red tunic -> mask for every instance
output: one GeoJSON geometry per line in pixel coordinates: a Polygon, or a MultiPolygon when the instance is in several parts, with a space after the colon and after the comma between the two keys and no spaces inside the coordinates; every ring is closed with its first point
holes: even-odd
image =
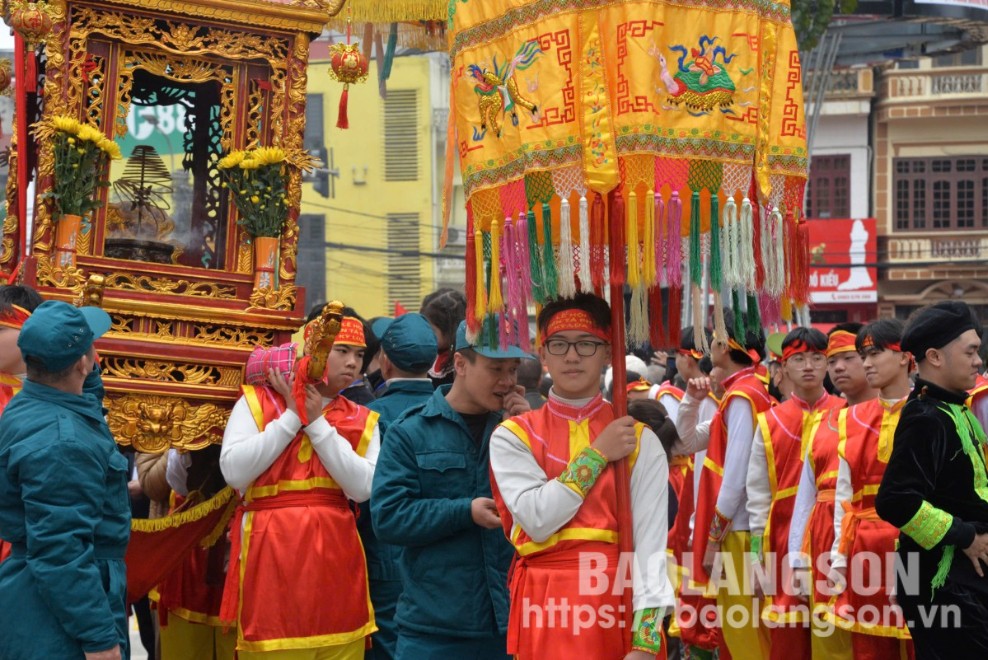
{"type": "Polygon", "coordinates": [[[728,439],[724,415],[732,400],[739,396],[746,399],[752,410],[752,416],[755,420],[758,414],[769,409],[774,402],[760,378],[756,375],[754,367],[749,367],[734,374],[724,381],[726,391],[711,424],[708,448],[701,475],[694,522],[693,546],[694,560],[693,573],[695,582],[706,584],[710,578],[703,569],[702,562],[707,548],[710,529],[723,476],[728,439]]]}
{"type": "Polygon", "coordinates": [[[899,530],[878,517],[874,507],[874,502],[892,450],[894,433],[905,399],[888,408],[880,399],[873,399],[842,410],[838,422],[839,435],[838,452],[851,469],[852,498],[843,518],[840,551],[848,557],[847,587],[836,599],[835,610],[828,618],[839,617],[838,624],[855,632],[886,637],[911,638],[897,609],[891,608],[889,595],[893,589],[887,564],[894,559],[899,530]],[[859,567],[871,575],[856,574],[855,554],[864,552],[873,553],[881,557],[881,570],[869,570],[868,564],[859,567]],[[882,618],[876,623],[875,613],[896,612],[895,622],[882,618]],[[864,589],[851,588],[854,584],[864,585],[864,589]],[[855,618],[857,612],[862,612],[862,619],[855,618]],[[864,619],[866,611],[870,616],[864,619]]]}
{"type": "MultiPolygon", "coordinates": [[[[624,638],[630,632],[620,625],[623,609],[621,591],[614,589],[618,561],[618,523],[616,471],[610,462],[589,491],[575,516],[565,525],[543,542],[536,542],[514,521],[501,496],[494,478],[491,486],[506,535],[517,553],[509,579],[511,596],[507,652],[523,659],[566,660],[576,657],[621,658],[624,638]],[[564,603],[569,616],[578,611],[596,612],[598,624],[582,630],[575,636],[570,625],[562,625],[559,612],[553,624],[546,618],[553,614],[543,609],[542,626],[525,621],[532,606],[564,603]],[[609,588],[603,594],[589,593],[580,584],[580,553],[598,553],[607,558],[603,573],[607,575],[609,588]],[[604,626],[603,615],[608,612],[614,616],[614,625],[604,626]]],[[[527,445],[548,479],[555,479],[565,470],[570,461],[585,449],[615,417],[611,407],[599,396],[582,408],[573,408],[551,398],[542,408],[505,421],[503,425],[527,445]]],[[[632,470],[639,451],[637,446],[628,459],[632,470]]],[[[643,425],[637,423],[636,432],[639,438],[643,425]]]]}
{"type": "MultiPolygon", "coordinates": [[[[0,415],[15,394],[20,391],[21,387],[20,380],[8,374],[0,373],[0,415]]],[[[0,538],[0,563],[9,556],[11,548],[9,544],[0,538]]]]}
{"type": "MultiPolygon", "coordinates": [[[[320,461],[303,429],[265,472],[248,487],[240,514],[234,519],[231,555],[222,618],[227,619],[230,601],[235,602],[239,650],[258,651],[316,648],[346,644],[365,637],[376,630],[368,589],[365,559],[348,499],[320,461]]],[[[323,416],[347,440],[359,456],[365,455],[379,415],[338,395],[324,409],[323,416]]],[[[285,406],[281,397],[268,388],[243,386],[245,397],[259,429],[280,415],[285,406]]]]}
{"type": "Polygon", "coordinates": [[[829,411],[822,421],[812,439],[805,457],[813,471],[817,493],[817,499],[808,519],[802,550],[812,561],[811,575],[813,576],[814,604],[826,604],[830,596],[825,589],[827,576],[818,563],[821,556],[829,556],[834,542],[834,501],[839,466],[838,445],[839,440],[838,427],[839,409],[829,411]]]}
{"type": "Polygon", "coordinates": [[[765,450],[772,501],[764,531],[763,555],[774,559],[766,567],[776,589],[776,596],[767,595],[762,616],[778,623],[803,623],[807,620],[793,606],[799,602],[784,592],[782,562],[787,561],[789,529],[803,466],[803,457],[813,436],[820,425],[822,418],[832,410],[843,408],[846,402],[841,398],[826,393],[811,406],[794,396],[757,417],[765,450]]]}

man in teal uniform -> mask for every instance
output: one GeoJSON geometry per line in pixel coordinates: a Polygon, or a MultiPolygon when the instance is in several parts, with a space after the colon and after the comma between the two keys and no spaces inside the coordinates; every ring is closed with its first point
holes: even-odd
{"type": "Polygon", "coordinates": [[[13,546],[11,557],[0,565],[0,658],[7,660],[34,660],[40,658],[110,660],[129,656],[125,606],[125,551],[130,536],[127,460],[120,454],[104,419],[101,386],[93,341],[109,329],[110,317],[98,308],[77,308],[57,300],[42,303],[24,324],[17,342],[28,369],[23,388],[5,409],[0,434],[0,535],[13,546]]]}
{"type": "Polygon", "coordinates": [[[406,413],[388,428],[376,466],[371,498],[374,528],[382,541],[404,546],[400,562],[404,588],[398,601],[395,619],[399,627],[396,660],[446,660],[453,657],[477,660],[509,660],[506,649],[508,606],[507,574],[514,550],[505,538],[492,496],[489,468],[489,439],[494,428],[502,419],[502,410],[514,415],[530,409],[516,380],[520,359],[531,357],[515,346],[502,350],[469,343],[463,322],[457,332],[453,360],[455,375],[452,385],[441,385],[423,406],[406,413]]]}
{"type": "MultiPolygon", "coordinates": [[[[424,316],[416,313],[408,313],[393,319],[381,319],[373,325],[375,333],[380,331],[381,354],[379,359],[381,374],[386,383],[386,390],[378,399],[368,404],[368,408],[379,413],[379,425],[382,435],[382,444],[387,441],[386,430],[402,414],[425,403],[432,396],[434,389],[427,372],[436,360],[438,348],[434,331],[424,316]]],[[[358,527],[364,547],[367,562],[371,600],[373,604],[378,631],[372,635],[372,647],[365,653],[365,660],[390,660],[394,657],[398,634],[394,617],[397,602],[402,590],[399,566],[400,547],[378,542],[371,524],[370,502],[362,504],[358,527]]]]}

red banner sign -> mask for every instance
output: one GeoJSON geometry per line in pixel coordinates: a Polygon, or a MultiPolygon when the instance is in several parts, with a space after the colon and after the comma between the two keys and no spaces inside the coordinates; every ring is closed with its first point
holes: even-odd
{"type": "Polygon", "coordinates": [[[877,251],[876,220],[872,218],[860,219],[809,219],[810,259],[810,281],[811,303],[877,303],[877,251]]]}

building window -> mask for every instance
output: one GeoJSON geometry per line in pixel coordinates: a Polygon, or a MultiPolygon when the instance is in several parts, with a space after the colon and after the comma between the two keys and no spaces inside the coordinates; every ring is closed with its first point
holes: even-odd
{"type": "Polygon", "coordinates": [[[418,213],[388,214],[387,219],[387,274],[388,308],[398,301],[407,309],[418,309],[421,301],[421,268],[420,219],[418,213]]]}
{"type": "Polygon", "coordinates": [[[901,158],[893,160],[894,224],[897,231],[935,229],[959,230],[988,227],[988,159],[972,156],[962,156],[955,158],[901,158]]]}
{"type": "Polygon", "coordinates": [[[812,218],[846,218],[850,216],[850,155],[832,155],[814,156],[811,161],[806,200],[806,216],[812,218]]]}
{"type": "Polygon", "coordinates": [[[325,304],[326,297],[326,216],[319,214],[301,214],[298,218],[299,233],[298,242],[296,284],[305,288],[306,294],[305,300],[309,309],[316,305],[325,304]]]}
{"type": "Polygon", "coordinates": [[[418,90],[389,90],[383,105],[384,119],[383,123],[384,165],[385,181],[417,181],[419,177],[418,112],[418,90]]]}

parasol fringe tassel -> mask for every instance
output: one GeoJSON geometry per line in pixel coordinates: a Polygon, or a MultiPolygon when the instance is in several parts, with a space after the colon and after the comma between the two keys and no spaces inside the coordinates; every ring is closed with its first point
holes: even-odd
{"type": "Polygon", "coordinates": [[[592,288],[592,278],[590,272],[590,231],[588,207],[588,203],[585,195],[581,195],[579,203],[579,255],[578,259],[579,263],[579,289],[583,292],[589,292],[592,288]]]}
{"type": "MultiPolygon", "coordinates": [[[[649,322],[647,289],[644,283],[640,283],[632,289],[629,322],[627,332],[627,340],[629,347],[643,347],[649,342],[649,322]]],[[[645,373],[640,375],[645,378],[645,373]]]]}
{"type": "MultiPolygon", "coordinates": [[[[475,251],[475,241],[467,239],[466,243],[465,256],[465,291],[467,302],[467,306],[465,318],[468,332],[475,334],[479,329],[479,323],[476,316],[477,290],[476,283],[477,279],[475,251]]],[[[467,237],[472,234],[475,223],[471,203],[467,203],[467,237]]]]}
{"type": "Polygon", "coordinates": [[[649,327],[650,339],[650,343],[653,349],[659,349],[667,346],[667,339],[664,320],[664,312],[662,298],[662,289],[658,285],[649,290],[648,294],[649,314],[650,322],[649,327]]]}
{"type": "Polygon", "coordinates": [[[531,298],[535,303],[540,304],[544,303],[545,299],[545,294],[543,286],[542,261],[537,233],[538,229],[535,215],[533,211],[527,212],[527,245],[530,269],[531,285],[531,298]]]}
{"type": "Polygon", "coordinates": [[[563,298],[571,298],[576,294],[575,271],[572,237],[571,216],[571,209],[569,199],[563,198],[560,205],[559,257],[559,296],[563,298]]]}
{"type": "Polygon", "coordinates": [[[491,253],[488,303],[487,308],[489,313],[496,314],[502,311],[504,303],[503,304],[501,281],[501,239],[500,222],[494,220],[491,224],[490,240],[491,244],[491,253]]]}
{"type": "Polygon", "coordinates": [[[724,314],[722,297],[719,290],[713,290],[714,306],[714,334],[718,337],[729,337],[726,326],[726,320],[724,314]]]}
{"type": "Polygon", "coordinates": [[[518,345],[520,341],[520,329],[518,310],[521,309],[518,291],[521,284],[516,265],[514,239],[514,225],[510,216],[507,216],[504,221],[504,229],[502,233],[501,254],[504,263],[506,291],[505,307],[506,329],[506,334],[508,341],[511,345],[518,345]]]}
{"type": "Polygon", "coordinates": [[[590,248],[592,287],[596,294],[602,296],[606,285],[606,226],[604,201],[602,195],[595,194],[590,217],[591,246],[590,248]]]}
{"type": "Polygon", "coordinates": [[[550,205],[543,202],[542,207],[543,241],[542,253],[543,257],[543,282],[544,302],[558,298],[558,274],[552,236],[552,223],[550,205]]]}
{"type": "Polygon", "coordinates": [[[474,233],[475,282],[475,291],[476,298],[474,310],[474,317],[478,324],[484,319],[487,306],[486,288],[484,282],[486,273],[483,244],[483,233],[478,227],[474,233]]]}
{"type": "Polygon", "coordinates": [[[741,258],[742,247],[740,243],[741,238],[740,225],[737,206],[733,197],[728,196],[725,205],[723,215],[723,240],[724,274],[727,285],[731,288],[737,288],[743,286],[743,271],[741,267],[741,258]]]}
{"type": "MultiPolygon", "coordinates": [[[[669,286],[675,288],[682,288],[683,282],[683,257],[684,253],[683,246],[681,221],[682,213],[682,203],[678,193],[674,191],[669,202],[668,215],[668,230],[666,234],[666,254],[668,262],[667,271],[669,286]]],[[[680,323],[677,319],[676,326],[680,323]]]]}
{"type": "Polygon", "coordinates": [[[528,307],[528,302],[531,298],[529,263],[527,251],[527,243],[526,214],[520,212],[514,230],[514,263],[515,269],[510,273],[518,273],[519,277],[516,283],[516,290],[518,294],[517,317],[520,342],[519,347],[530,353],[530,342],[527,311],[528,307]]]}
{"type": "Polygon", "coordinates": [[[753,209],[749,198],[745,197],[742,202],[738,228],[740,253],[739,266],[740,270],[739,277],[739,282],[743,282],[742,289],[753,290],[757,287],[754,245],[754,226],[753,209]]]}
{"type": "Polygon", "coordinates": [[[669,346],[676,347],[680,346],[682,323],[682,287],[669,287],[669,306],[667,326],[669,337],[669,346]]]}
{"type": "Polygon", "coordinates": [[[692,306],[692,314],[693,338],[694,346],[698,347],[701,352],[708,352],[709,350],[706,344],[706,339],[704,329],[706,326],[705,320],[706,312],[702,299],[702,292],[700,286],[696,284],[691,284],[692,306]]]}
{"type": "Polygon", "coordinates": [[[646,287],[654,287],[657,282],[657,254],[655,235],[655,192],[649,189],[645,198],[645,221],[642,248],[642,280],[646,287]]]}
{"type": "Polygon", "coordinates": [[[637,195],[632,189],[628,196],[626,210],[626,232],[627,254],[627,283],[633,290],[641,284],[641,275],[639,253],[638,228],[638,212],[637,195]]]}
{"type": "MultiPolygon", "coordinates": [[[[716,192],[711,192],[711,205],[710,266],[709,270],[710,278],[710,288],[714,295],[715,304],[713,310],[714,324],[715,328],[724,329],[726,325],[720,300],[720,295],[723,285],[722,245],[719,212],[719,198],[716,192]]],[[[703,351],[709,353],[709,346],[705,345],[703,351]]],[[[706,335],[703,332],[703,337],[706,345],[706,335]]],[[[708,302],[704,300],[704,305],[708,302]]]]}
{"type": "Polygon", "coordinates": [[[656,266],[656,286],[661,285],[663,281],[668,282],[667,267],[668,256],[666,253],[666,239],[663,231],[665,206],[661,192],[653,192],[654,200],[653,216],[654,228],[654,258],[656,266]]]}
{"type": "Polygon", "coordinates": [[[700,203],[700,195],[698,191],[694,191],[691,196],[690,215],[689,252],[689,263],[690,283],[694,286],[699,287],[702,283],[702,269],[701,242],[700,238],[701,230],[700,203]]]}

